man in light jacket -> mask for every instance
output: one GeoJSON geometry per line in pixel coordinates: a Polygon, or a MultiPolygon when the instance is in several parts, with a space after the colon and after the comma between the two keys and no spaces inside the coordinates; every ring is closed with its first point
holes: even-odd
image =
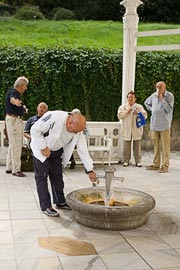
{"type": "Polygon", "coordinates": [[[86,126],[86,120],[84,116],[80,114],[74,114],[63,111],[48,111],[31,127],[31,147],[33,152],[34,158],[35,177],[40,204],[41,209],[46,215],[55,217],[60,215],[56,210],[52,208],[51,199],[48,189],[47,178],[49,176],[54,192],[57,196],[54,203],[58,209],[69,208],[65,201],[64,190],[64,184],[62,170],[62,161],[65,168],[73,152],[75,145],[76,145],[78,153],[88,174],[89,178],[92,182],[96,181],[96,175],[93,169],[93,162],[89,154],[85,136],[83,132],[86,126]]]}
{"type": "Polygon", "coordinates": [[[135,165],[138,167],[142,167],[141,162],[141,141],[143,133],[143,126],[139,127],[138,128],[136,122],[137,114],[141,112],[144,116],[145,120],[147,117],[147,113],[144,109],[142,105],[135,103],[136,99],[136,97],[134,91],[130,91],[127,95],[127,103],[122,105],[119,107],[117,115],[121,123],[121,131],[123,139],[123,157],[124,161],[123,166],[125,167],[129,166],[129,164],[131,157],[131,145],[133,141],[133,152],[135,161],[135,165]]]}

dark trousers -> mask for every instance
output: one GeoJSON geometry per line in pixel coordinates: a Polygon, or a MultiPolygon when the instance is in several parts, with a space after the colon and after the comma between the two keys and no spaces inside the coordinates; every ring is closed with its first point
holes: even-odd
{"type": "Polygon", "coordinates": [[[75,161],[74,156],[73,154],[72,154],[69,161],[74,162],[75,161]]]}
{"type": "Polygon", "coordinates": [[[53,198],[53,203],[56,204],[60,204],[65,202],[64,191],[63,192],[64,186],[64,184],[62,170],[62,155],[63,149],[61,149],[57,151],[51,151],[51,153],[50,157],[46,159],[43,163],[39,160],[34,157],[33,156],[34,162],[35,178],[36,182],[37,190],[39,198],[40,206],[42,210],[52,207],[50,194],[48,188],[48,175],[50,181],[52,190],[53,198]]]}

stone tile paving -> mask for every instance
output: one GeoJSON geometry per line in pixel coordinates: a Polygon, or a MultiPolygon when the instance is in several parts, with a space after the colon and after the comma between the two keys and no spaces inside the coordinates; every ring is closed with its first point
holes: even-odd
{"type": "MultiPolygon", "coordinates": [[[[148,220],[146,224],[134,230],[118,231],[110,231],[98,230],[85,227],[75,222],[71,211],[63,210],[60,211],[60,218],[49,218],[40,212],[33,173],[26,173],[26,178],[20,178],[5,174],[5,167],[0,165],[0,200],[1,204],[0,215],[0,269],[7,270],[117,270],[145,270],[149,269],[158,270],[180,270],[180,165],[180,156],[179,152],[171,152],[170,168],[168,173],[161,174],[156,171],[147,171],[144,167],[152,163],[153,154],[145,152],[142,156],[142,168],[135,167],[133,163],[125,169],[121,164],[112,166],[116,167],[115,176],[125,176],[124,186],[128,188],[137,189],[151,194],[156,199],[156,206],[148,215],[148,220]],[[87,241],[93,244],[98,255],[78,256],[69,256],[50,250],[39,247],[37,238],[47,236],[67,236],[75,239],[87,241]]],[[[66,194],[76,189],[92,186],[82,166],[78,165],[74,170],[64,169],[65,190],[66,194]]],[[[97,172],[102,174],[103,168],[99,165],[95,167],[97,172]]],[[[120,183],[116,181],[114,187],[119,187],[120,183]]],[[[99,184],[104,185],[103,179],[99,184]]]]}

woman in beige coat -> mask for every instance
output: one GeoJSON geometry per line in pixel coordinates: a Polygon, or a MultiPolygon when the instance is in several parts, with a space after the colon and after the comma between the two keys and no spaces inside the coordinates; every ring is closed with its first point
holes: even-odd
{"type": "Polygon", "coordinates": [[[144,109],[142,105],[135,103],[136,99],[135,93],[131,90],[127,95],[127,104],[121,105],[118,110],[118,114],[117,115],[121,123],[121,131],[124,142],[123,145],[123,157],[124,161],[123,166],[125,167],[129,166],[129,164],[131,157],[131,145],[133,140],[133,152],[136,166],[138,167],[142,167],[141,162],[141,141],[143,133],[143,126],[139,127],[139,129],[136,125],[136,121],[137,115],[140,111],[144,116],[146,120],[147,116],[147,112],[144,109]]]}

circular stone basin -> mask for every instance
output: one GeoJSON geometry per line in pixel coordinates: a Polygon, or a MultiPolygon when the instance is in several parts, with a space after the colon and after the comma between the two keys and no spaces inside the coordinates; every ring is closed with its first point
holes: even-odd
{"type": "Polygon", "coordinates": [[[146,223],[147,219],[146,215],[149,211],[153,209],[155,205],[155,201],[153,197],[146,193],[139,191],[125,188],[121,189],[115,188],[113,200],[115,205],[111,206],[104,206],[104,195],[105,189],[99,187],[97,191],[96,188],[85,188],[83,189],[75,190],[67,195],[66,199],[67,203],[72,209],[73,214],[76,221],[81,224],[88,227],[97,229],[114,230],[126,230],[136,228],[146,223]]]}

